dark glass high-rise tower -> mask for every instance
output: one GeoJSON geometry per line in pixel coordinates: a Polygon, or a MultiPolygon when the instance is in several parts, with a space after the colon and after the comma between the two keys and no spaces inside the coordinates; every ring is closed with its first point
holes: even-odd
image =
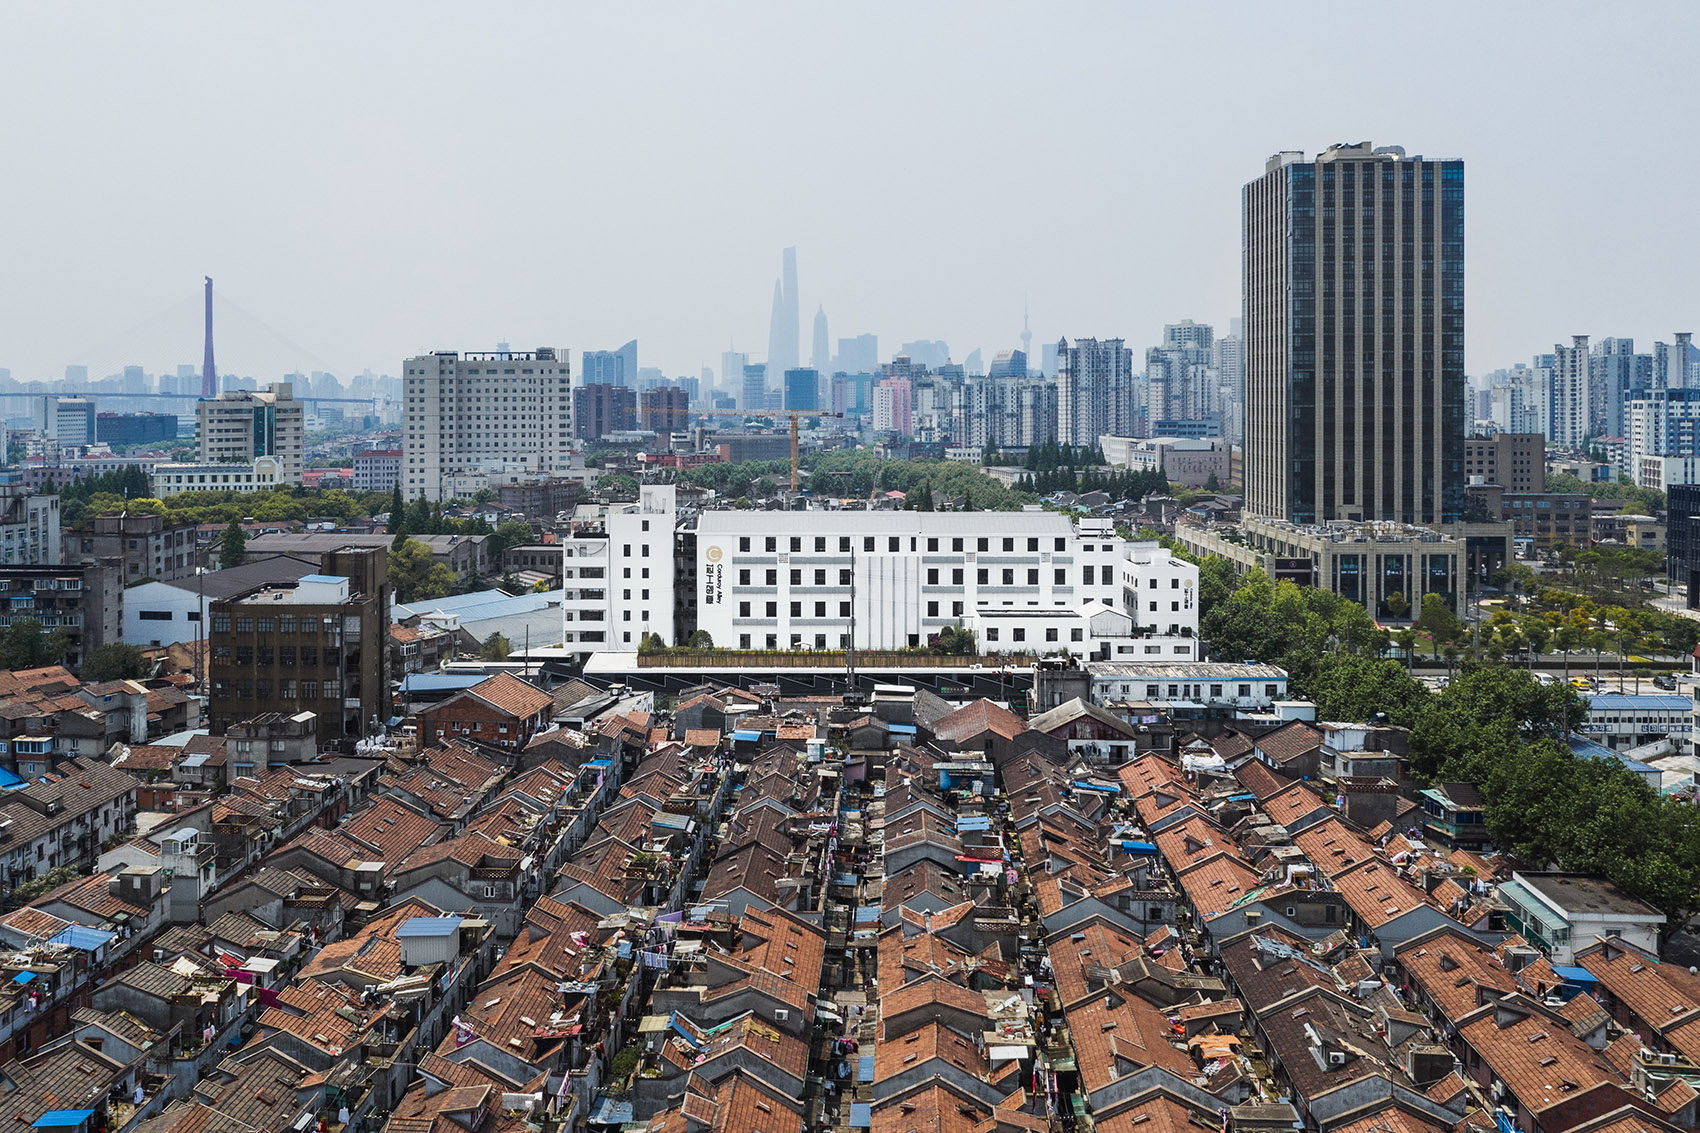
{"type": "Polygon", "coordinates": [[[1339,520],[1386,520],[1423,525],[1456,522],[1463,513],[1464,369],[1464,174],[1462,161],[1407,157],[1401,147],[1334,145],[1311,162],[1295,151],[1271,156],[1264,175],[1243,188],[1243,299],[1246,384],[1245,475],[1247,513],[1310,524],[1339,520]]]}

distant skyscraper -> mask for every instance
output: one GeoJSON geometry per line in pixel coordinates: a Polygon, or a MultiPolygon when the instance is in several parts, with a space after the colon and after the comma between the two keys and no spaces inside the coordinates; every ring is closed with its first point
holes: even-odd
{"type": "Polygon", "coordinates": [[[1020,336],[1022,344],[1021,352],[1024,359],[1031,358],[1031,346],[1032,336],[1026,304],[1024,303],[1023,329],[1020,336]]]}
{"type": "Polygon", "coordinates": [[[1550,419],[1547,431],[1548,440],[1555,448],[1571,450],[1584,448],[1588,439],[1597,434],[1593,419],[1593,400],[1590,394],[1591,367],[1588,335],[1573,336],[1572,346],[1555,345],[1548,370],[1550,375],[1547,402],[1550,419]]]}
{"type": "Polygon", "coordinates": [[[634,431],[637,426],[637,394],[632,388],[611,383],[585,383],[573,391],[573,423],[575,436],[582,440],[593,441],[612,433],[634,431]]]}
{"type": "Polygon", "coordinates": [[[1683,388],[1700,384],[1700,353],[1692,344],[1691,332],[1676,332],[1673,343],[1654,342],[1654,388],[1667,389],[1683,388]]]}
{"type": "Polygon", "coordinates": [[[1027,368],[1026,354],[1024,350],[1003,350],[994,355],[987,377],[994,378],[1026,377],[1027,368]]]}
{"type": "Polygon", "coordinates": [[[745,413],[760,413],[767,409],[767,365],[763,363],[746,363],[742,370],[742,383],[738,408],[745,413]]]}
{"type": "Polygon", "coordinates": [[[1132,372],[1132,355],[1121,339],[1077,339],[1072,348],[1065,339],[1058,342],[1058,441],[1079,446],[1097,446],[1101,436],[1136,436],[1137,417],[1132,372]]]}
{"type": "Polygon", "coordinates": [[[212,281],[210,277],[205,277],[204,351],[203,356],[201,397],[206,398],[216,398],[219,391],[218,380],[214,356],[213,321],[213,302],[212,281]]]}
{"type": "Polygon", "coordinates": [[[746,353],[728,350],[722,353],[719,389],[728,395],[735,396],[742,393],[744,379],[744,369],[748,362],[748,357],[746,353]]]}
{"type": "Polygon", "coordinates": [[[881,380],[873,389],[872,425],[875,430],[906,435],[912,434],[913,388],[910,379],[893,377],[881,380]]]}
{"type": "Polygon", "coordinates": [[[1243,187],[1244,324],[1248,395],[1245,436],[1245,511],[1306,524],[1355,519],[1431,524],[1460,519],[1463,510],[1464,372],[1464,170],[1462,161],[1429,161],[1365,144],[1334,146],[1310,162],[1294,151],[1270,157],[1264,175],[1243,187]]]}
{"type": "Polygon", "coordinates": [[[795,246],[783,250],[781,279],[776,282],[766,372],[781,375],[787,370],[797,368],[800,363],[800,317],[797,292],[798,278],[795,246]]]}
{"type": "Polygon", "coordinates": [[[821,408],[819,371],[811,368],[795,368],[784,373],[784,409],[815,412],[821,408]]]}
{"type": "Polygon", "coordinates": [[[984,376],[985,370],[982,353],[977,347],[967,355],[963,363],[963,372],[969,376],[984,376]]]}
{"type": "Polygon", "coordinates": [[[811,360],[811,365],[818,373],[830,373],[831,360],[827,318],[824,312],[824,307],[818,307],[813,326],[813,338],[811,360]]]}
{"type": "Polygon", "coordinates": [[[941,340],[920,340],[902,344],[901,353],[909,358],[914,366],[934,371],[948,363],[950,359],[950,352],[947,344],[941,340]]]}
{"type": "Polygon", "coordinates": [[[873,374],[878,368],[878,353],[877,336],[869,333],[850,338],[839,338],[838,343],[838,354],[834,368],[838,372],[850,374],[873,374]]]}
{"type": "Polygon", "coordinates": [[[583,384],[606,384],[635,388],[638,381],[637,342],[634,338],[616,351],[582,351],[583,384]]]}

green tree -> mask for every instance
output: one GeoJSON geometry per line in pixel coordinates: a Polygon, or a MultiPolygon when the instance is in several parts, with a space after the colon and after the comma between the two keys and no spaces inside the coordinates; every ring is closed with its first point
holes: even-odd
{"type": "Polygon", "coordinates": [[[691,634],[687,643],[689,648],[697,650],[711,650],[715,647],[712,636],[708,631],[699,629],[691,634]]]}
{"type": "Polygon", "coordinates": [[[83,681],[95,683],[118,680],[142,679],[150,675],[152,668],[140,647],[128,643],[112,642],[100,646],[88,653],[80,667],[79,676],[83,681]]]}
{"type": "Polygon", "coordinates": [[[499,632],[493,632],[482,642],[478,656],[481,660],[498,662],[506,660],[512,651],[511,642],[499,632]]]}
{"type": "Polygon", "coordinates": [[[1408,674],[1407,668],[1395,660],[1345,654],[1331,654],[1320,661],[1313,673],[1300,687],[1301,694],[1316,703],[1319,719],[1364,721],[1384,712],[1392,724],[1409,728],[1418,721],[1430,698],[1428,688],[1408,674]]]}
{"type": "Polygon", "coordinates": [[[1436,641],[1460,641],[1464,635],[1465,625],[1450,609],[1441,595],[1434,593],[1423,594],[1419,614],[1414,623],[1417,629],[1428,634],[1436,641]]]}
{"type": "Polygon", "coordinates": [[[520,520],[508,520],[501,523],[490,536],[487,545],[487,554],[492,561],[499,559],[508,549],[530,543],[536,539],[536,531],[532,525],[520,520]]]}
{"type": "Polygon", "coordinates": [[[219,562],[222,570],[242,565],[246,560],[246,533],[239,522],[232,520],[225,529],[220,540],[219,562]]]}
{"type": "Polygon", "coordinates": [[[14,621],[11,625],[0,629],[0,668],[16,671],[62,663],[69,649],[69,638],[63,629],[56,629],[50,633],[44,633],[41,623],[33,618],[23,618],[14,621]]]}
{"type": "Polygon", "coordinates": [[[399,545],[392,546],[388,556],[388,573],[397,601],[405,603],[443,597],[452,592],[456,582],[455,574],[446,566],[433,560],[429,547],[415,539],[398,537],[399,545]]]}
{"type": "Polygon", "coordinates": [[[1393,634],[1393,639],[1405,657],[1405,666],[1408,673],[1411,669],[1418,637],[1416,631],[1408,625],[1393,634]]]}
{"type": "Polygon", "coordinates": [[[405,510],[405,503],[398,483],[393,489],[389,505],[385,533],[393,535],[402,533],[405,510]]]}

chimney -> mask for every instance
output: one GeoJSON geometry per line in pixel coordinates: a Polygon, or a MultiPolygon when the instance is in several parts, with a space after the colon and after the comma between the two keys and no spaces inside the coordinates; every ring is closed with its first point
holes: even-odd
{"type": "Polygon", "coordinates": [[[1452,1071],[1454,1061],[1452,1053],[1444,1046],[1428,1044],[1412,1046],[1407,1055],[1407,1072],[1418,1089],[1425,1089],[1439,1081],[1452,1071]]]}

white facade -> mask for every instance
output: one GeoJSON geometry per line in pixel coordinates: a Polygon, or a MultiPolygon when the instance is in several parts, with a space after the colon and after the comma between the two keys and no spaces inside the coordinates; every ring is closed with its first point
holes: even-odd
{"type": "Polygon", "coordinates": [[[305,417],[304,406],[293,398],[293,386],[288,382],[272,383],[268,391],[226,391],[216,398],[199,400],[196,404],[198,463],[205,465],[257,464],[263,458],[274,459],[280,483],[294,485],[303,482],[305,417]]]}
{"type": "MultiPolygon", "coordinates": [[[[1199,573],[1196,565],[1175,557],[1157,541],[1126,543],[1126,556],[1121,568],[1121,608],[1132,617],[1141,635],[1196,640],[1199,626],[1199,573]]],[[[1183,655],[1180,650],[1164,650],[1164,656],[1183,655]]]]}
{"type": "Polygon", "coordinates": [[[506,471],[554,474],[571,468],[572,424],[571,370],[565,351],[541,348],[531,352],[460,353],[442,352],[411,358],[404,363],[404,454],[399,485],[406,498],[446,499],[455,496],[455,477],[506,471]]]}
{"type": "Polygon", "coordinates": [[[638,502],[611,509],[606,519],[611,564],[618,568],[618,577],[611,577],[608,586],[610,647],[620,651],[637,650],[644,633],[656,633],[667,646],[674,643],[674,616],[677,603],[674,549],[676,518],[676,488],[672,485],[643,485],[638,502]]]}
{"type": "MultiPolygon", "coordinates": [[[[230,491],[246,493],[265,490],[288,483],[281,461],[274,457],[260,457],[249,463],[162,463],[155,466],[152,475],[152,484],[155,498],[164,499],[182,492],[203,491],[230,491]]],[[[298,474],[294,483],[301,482],[298,474]]]]}
{"type": "Polygon", "coordinates": [[[1079,607],[1026,608],[981,607],[963,618],[964,626],[974,631],[983,654],[1031,654],[1041,658],[1066,653],[1078,661],[1169,661],[1193,659],[1198,643],[1195,637],[1144,634],[1129,614],[1111,607],[1098,605],[1079,607]]]}
{"type": "Polygon", "coordinates": [[[1174,661],[1157,663],[1089,662],[1085,667],[1092,680],[1092,698],[1101,705],[1132,701],[1194,708],[1208,706],[1229,707],[1242,711],[1266,711],[1287,696],[1287,672],[1267,664],[1174,661]]]}
{"type": "Polygon", "coordinates": [[[563,641],[581,662],[597,651],[636,652],[645,633],[657,634],[665,645],[675,645],[675,610],[678,602],[674,546],[677,521],[676,492],[674,485],[643,485],[638,502],[610,509],[601,531],[584,531],[563,540],[563,641]]]}
{"type": "Polygon", "coordinates": [[[697,625],[721,648],[767,649],[818,648],[896,649],[924,645],[929,637],[982,611],[1120,606],[1120,570],[1128,544],[1116,537],[1109,521],[1086,520],[1077,531],[1065,515],[1034,510],[1015,513],[840,511],[785,512],[711,511],[699,516],[697,540],[697,625]]]}
{"type": "Polygon", "coordinates": [[[122,641],[145,648],[160,647],[196,641],[201,634],[213,596],[202,597],[196,589],[164,582],[150,581],[128,588],[124,593],[122,612],[122,641]]]}

